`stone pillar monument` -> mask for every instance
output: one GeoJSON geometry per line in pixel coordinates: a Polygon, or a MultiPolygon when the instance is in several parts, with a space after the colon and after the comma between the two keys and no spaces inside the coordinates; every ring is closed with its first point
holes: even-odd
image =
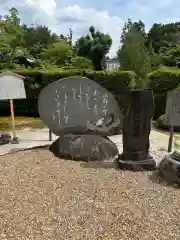
{"type": "Polygon", "coordinates": [[[152,90],[146,89],[144,90],[131,90],[126,93],[126,102],[124,110],[123,129],[123,152],[120,156],[120,159],[118,160],[120,168],[123,168],[135,170],[139,170],[144,169],[153,170],[156,166],[155,162],[149,154],[149,138],[151,126],[151,120],[153,116],[154,106],[154,101],[153,94],[152,90]]]}

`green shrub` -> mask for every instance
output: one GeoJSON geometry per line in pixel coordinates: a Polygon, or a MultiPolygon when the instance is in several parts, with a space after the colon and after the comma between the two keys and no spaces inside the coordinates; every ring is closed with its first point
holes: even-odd
{"type": "Polygon", "coordinates": [[[94,72],[86,72],[85,75],[86,76],[91,79],[99,83],[111,92],[119,94],[125,90],[126,90],[135,86],[135,80],[136,76],[134,72],[128,71],[96,71],[94,72]]]}
{"type": "MultiPolygon", "coordinates": [[[[165,114],[161,115],[156,121],[155,126],[160,129],[165,130],[169,130],[170,128],[167,117],[165,114]]],[[[178,132],[180,131],[180,127],[178,126],[174,126],[174,131],[178,132]]]]}
{"type": "Polygon", "coordinates": [[[176,88],[180,83],[180,70],[175,68],[167,68],[163,67],[149,74],[149,87],[152,88],[155,93],[159,93],[166,92],[169,90],[176,88]]]}
{"type": "Polygon", "coordinates": [[[155,124],[157,128],[164,129],[166,130],[170,128],[169,127],[167,116],[165,114],[161,115],[156,121],[156,124],[155,124]]]}
{"type": "Polygon", "coordinates": [[[160,116],[165,113],[166,103],[166,96],[168,91],[173,89],[177,88],[180,83],[180,70],[176,68],[167,68],[163,67],[149,74],[149,87],[153,89],[154,94],[155,98],[155,111],[154,118],[156,119],[160,116]]]}
{"type": "MultiPolygon", "coordinates": [[[[45,70],[43,69],[40,70],[36,69],[28,69],[24,70],[15,70],[14,72],[25,77],[25,83],[27,98],[26,100],[15,100],[15,114],[17,115],[34,116],[38,116],[37,102],[39,94],[42,88],[48,84],[57,80],[60,79],[71,76],[75,76],[79,75],[87,77],[95,81],[104,87],[115,95],[120,106],[122,106],[123,102],[123,92],[127,90],[128,88],[132,88],[134,85],[136,75],[132,72],[128,71],[98,71],[100,72],[92,71],[86,71],[76,70],[64,71],[60,69],[45,70]]],[[[6,115],[5,109],[8,109],[7,102],[4,102],[2,106],[0,103],[0,116],[6,115]]]]}

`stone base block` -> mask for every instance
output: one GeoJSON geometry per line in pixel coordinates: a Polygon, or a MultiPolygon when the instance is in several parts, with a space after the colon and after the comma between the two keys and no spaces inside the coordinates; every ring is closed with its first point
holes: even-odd
{"type": "Polygon", "coordinates": [[[156,163],[152,156],[148,156],[150,157],[148,159],[139,161],[125,160],[122,159],[122,155],[120,155],[118,159],[118,164],[120,168],[125,170],[140,171],[146,170],[148,171],[152,171],[156,170],[156,163]]]}

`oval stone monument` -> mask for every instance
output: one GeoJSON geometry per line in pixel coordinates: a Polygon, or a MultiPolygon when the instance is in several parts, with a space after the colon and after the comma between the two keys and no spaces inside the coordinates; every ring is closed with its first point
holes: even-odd
{"type": "MultiPolygon", "coordinates": [[[[38,106],[40,117],[49,128],[55,135],[59,136],[66,133],[81,134],[87,134],[89,131],[92,135],[91,127],[94,130],[91,124],[96,123],[100,120],[104,121],[103,120],[109,116],[113,116],[114,119],[119,119],[120,123],[121,123],[122,116],[118,105],[113,95],[107,91],[107,90],[97,83],[87,78],[78,76],[75,76],[62,79],[52,83],[47,86],[41,91],[38,102],[38,106]]],[[[98,131],[94,131],[94,134],[103,135],[109,135],[106,133],[98,131]]]]}
{"type": "Polygon", "coordinates": [[[109,140],[106,136],[111,135],[112,129],[119,128],[122,122],[122,115],[118,105],[113,95],[97,83],[87,78],[78,76],[75,76],[62,79],[52,83],[45,87],[41,92],[38,101],[38,106],[40,117],[53,133],[60,137],[50,146],[50,150],[56,157],[70,159],[78,159],[82,161],[104,160],[115,157],[119,153],[116,144],[109,140]]]}

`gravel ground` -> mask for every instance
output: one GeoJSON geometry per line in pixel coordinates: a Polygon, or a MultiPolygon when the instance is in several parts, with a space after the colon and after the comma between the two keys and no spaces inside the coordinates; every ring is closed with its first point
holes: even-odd
{"type": "Polygon", "coordinates": [[[56,158],[47,150],[33,150],[0,157],[0,240],[24,240],[64,240],[69,239],[112,240],[116,239],[121,240],[141,240],[150,239],[164,240],[162,239],[173,240],[180,239],[180,190],[177,188],[158,183],[154,173],[150,172],[141,172],[137,173],[133,172],[123,171],[116,169],[114,163],[84,163],[60,160],[56,158]]]}

